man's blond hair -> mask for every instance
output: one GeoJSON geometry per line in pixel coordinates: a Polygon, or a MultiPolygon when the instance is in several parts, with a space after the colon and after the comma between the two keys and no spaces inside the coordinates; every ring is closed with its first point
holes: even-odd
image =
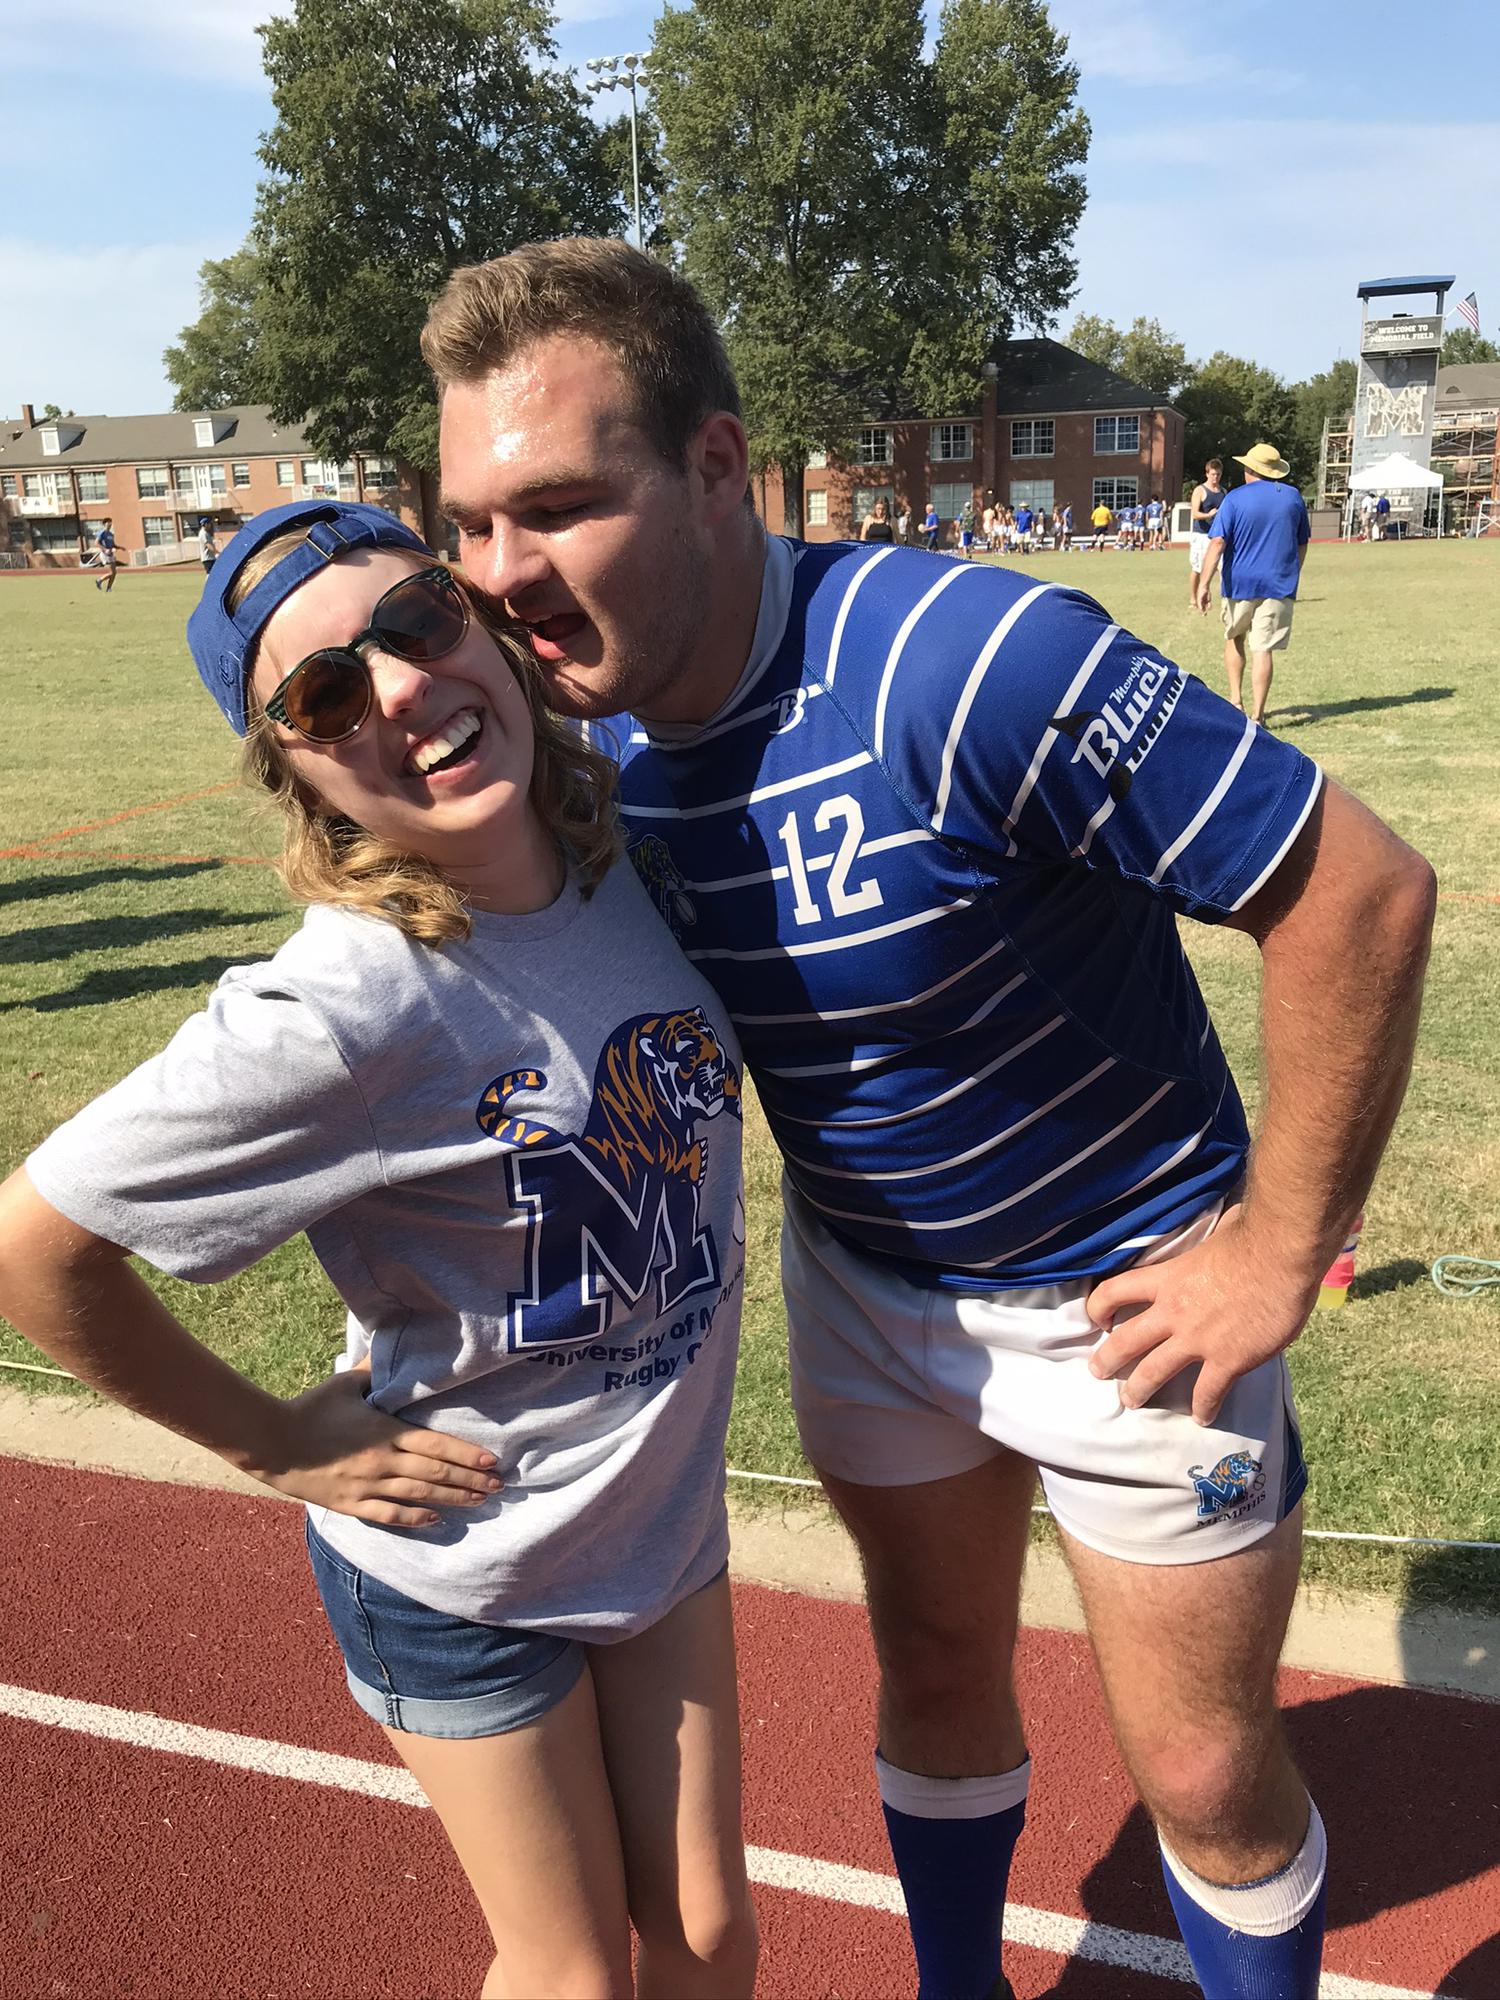
{"type": "Polygon", "coordinates": [[[472,382],[500,368],[534,342],[560,333],[595,340],[613,355],[636,393],[638,422],[660,456],[678,470],[686,466],[688,444],[705,419],[719,410],[741,415],[737,385],[715,323],[693,287],[661,262],[616,239],[577,237],[526,245],[504,256],[455,271],[432,306],[421,339],[422,352],[441,392],[454,382],[472,382]]]}

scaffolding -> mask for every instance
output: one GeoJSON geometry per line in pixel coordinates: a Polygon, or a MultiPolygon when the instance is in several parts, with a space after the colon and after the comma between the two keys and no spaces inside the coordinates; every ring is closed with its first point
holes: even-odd
{"type": "MultiPolygon", "coordinates": [[[[1497,448],[1500,406],[1475,405],[1437,415],[1430,459],[1432,470],[1443,477],[1443,508],[1446,533],[1466,534],[1483,501],[1500,499],[1500,452],[1497,448]]],[[[1353,441],[1353,412],[1336,428],[1330,418],[1325,420],[1320,450],[1318,481],[1318,506],[1338,511],[1341,521],[1347,516],[1353,441]]]]}

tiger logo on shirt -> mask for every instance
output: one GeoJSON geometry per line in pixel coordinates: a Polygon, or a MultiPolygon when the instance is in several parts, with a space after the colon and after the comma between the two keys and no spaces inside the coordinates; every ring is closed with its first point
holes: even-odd
{"type": "Polygon", "coordinates": [[[640,1307],[654,1286],[653,1316],[664,1315],[696,1291],[719,1285],[721,1264],[713,1230],[701,1223],[701,1200],[707,1181],[710,1141],[700,1128],[725,1114],[741,1118],[741,1079],[701,1008],[627,1020],[606,1041],[596,1064],[589,1112],[581,1133],[565,1134],[516,1107],[516,1100],[547,1089],[546,1072],[528,1068],[501,1073],[482,1092],[475,1113],[481,1131],[507,1149],[506,1169],[512,1205],[528,1214],[527,1290],[510,1296],[510,1327],[512,1348],[593,1338],[608,1329],[618,1306],[640,1307]]]}

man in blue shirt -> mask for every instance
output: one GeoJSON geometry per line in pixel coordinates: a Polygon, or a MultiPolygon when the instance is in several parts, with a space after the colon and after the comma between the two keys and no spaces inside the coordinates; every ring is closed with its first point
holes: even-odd
{"type": "Polygon", "coordinates": [[[922,525],[926,548],[930,551],[936,551],[940,526],[939,517],[933,502],[929,501],[922,525]]]}
{"type": "MultiPolygon", "coordinates": [[[[611,730],[629,853],[687,953],[726,997],[787,1171],[783,1260],[794,1398],[806,1450],[861,1549],[881,1669],[877,1778],[927,2000],[999,2000],[1005,1887],[1032,1774],[1009,1668],[1037,1469],[1068,1545],[1126,1760],[1160,1833],[1169,1893],[1204,1990],[1314,2000],[1321,1947],[1325,1836],[1275,1720],[1274,1669],[1297,1576],[1303,1466],[1283,1362],[1369,1184],[1405,1085],[1433,904],[1431,869],[1293,746],[1255,727],[1082,594],[1004,566],[938,562],[922,551],[769,537],[752,510],[738,392],[713,321],[682,278],[627,245],[578,239],[533,245],[451,277],[422,337],[441,392],[443,499],[469,580],[524,630],[555,707],[611,730]],[[1178,914],[1246,931],[1263,950],[1266,1090],[1256,1144],[1175,931],[1178,914]]],[[[620,1281],[596,1259],[590,1282],[604,1295],[620,1281]]]]}
{"type": "Polygon", "coordinates": [[[1290,468],[1273,446],[1260,442],[1235,460],[1246,469],[1246,484],[1228,494],[1213,517],[1207,554],[1196,585],[1196,608],[1206,616],[1212,579],[1220,567],[1226,668],[1231,703],[1242,709],[1247,644],[1250,656],[1252,720],[1263,723],[1273,675],[1273,653],[1289,644],[1295,596],[1311,533],[1306,506],[1297,488],[1285,484],[1290,468]]]}
{"type": "Polygon", "coordinates": [[[112,529],[112,518],[106,517],[101,523],[96,535],[96,547],[104,575],[94,581],[96,590],[101,589],[108,595],[112,592],[117,569],[117,544],[112,529]]]}

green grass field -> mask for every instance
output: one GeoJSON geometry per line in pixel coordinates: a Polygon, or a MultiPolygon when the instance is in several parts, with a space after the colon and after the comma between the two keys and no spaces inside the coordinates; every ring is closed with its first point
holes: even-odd
{"type": "MultiPolygon", "coordinates": [[[[1500,1428],[1500,1292],[1465,1303],[1442,1298],[1427,1279],[1432,1258],[1451,1249],[1500,1258],[1500,1057],[1493,1038],[1500,981],[1500,742],[1493,714],[1500,673],[1500,546],[1455,544],[1313,549],[1291,650],[1278,667],[1270,720],[1366,799],[1438,866],[1443,892],[1420,1051],[1406,1109],[1372,1198],[1354,1296],[1343,1313],[1319,1314],[1292,1354],[1312,1470],[1310,1526],[1500,1542],[1500,1486],[1492,1472],[1500,1428]]],[[[3,1170],[94,1093],[162,1045],[227,963],[271,953],[298,920],[262,857],[274,846],[275,829],[235,786],[235,747],[194,677],[180,637],[197,576],[123,574],[111,599],[82,579],[0,579],[0,1122],[3,1170]]],[[[277,1392],[294,1392],[324,1371],[340,1340],[340,1310],[299,1240],[231,1283],[206,1289],[153,1280],[197,1335],[277,1392]]],[[[753,1107],[749,1127],[751,1281],[730,1463],[767,1472],[804,1474],[786,1401],[783,1317],[776,1278],[777,1170],[774,1152],[753,1107]]],[[[1017,566],[1087,586],[1115,616],[1216,686],[1221,682],[1219,629],[1186,609],[1186,560],[1176,552],[1131,564],[1119,555],[1037,558],[1017,566]]],[[[1320,1545],[1309,1558],[1313,1574],[1338,1582],[1500,1604],[1500,1556],[1388,1555],[1320,1545]]],[[[1248,1102],[1256,1097],[1257,953],[1238,935],[1187,925],[1184,932],[1248,1102]]],[[[0,1324],[0,1360],[36,1362],[37,1355],[0,1324]]],[[[0,1380],[46,1389],[46,1378],[0,1372],[0,1380]]]]}

